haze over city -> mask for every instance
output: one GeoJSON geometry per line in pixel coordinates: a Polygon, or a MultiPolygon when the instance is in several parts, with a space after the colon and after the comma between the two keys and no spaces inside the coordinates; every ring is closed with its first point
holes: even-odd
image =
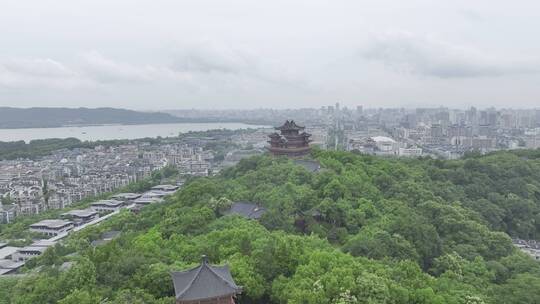
{"type": "Polygon", "coordinates": [[[540,105],[540,41],[536,38],[540,22],[538,18],[539,1],[504,2],[500,1],[276,1],[267,2],[236,0],[220,5],[213,1],[19,1],[4,0],[0,14],[0,106],[25,107],[94,107],[107,106],[143,110],[199,108],[203,109],[318,107],[339,101],[343,106],[386,107],[495,107],[531,108],[540,105]]]}
{"type": "Polygon", "coordinates": [[[2,0],[0,7],[0,304],[454,304],[540,304],[540,74],[540,1],[460,0],[282,0],[264,1],[242,0],[107,0],[2,0]]]}

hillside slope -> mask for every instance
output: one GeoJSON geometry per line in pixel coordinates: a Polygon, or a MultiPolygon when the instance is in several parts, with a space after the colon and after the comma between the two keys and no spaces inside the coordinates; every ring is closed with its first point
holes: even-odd
{"type": "Polygon", "coordinates": [[[73,235],[66,244],[57,246],[29,264],[30,269],[40,266],[40,273],[19,279],[0,280],[0,288],[12,303],[149,303],[174,303],[173,290],[169,272],[194,266],[202,254],[208,255],[212,263],[229,263],[236,283],[245,287],[237,303],[442,303],[540,303],[540,264],[513,247],[509,235],[530,238],[539,238],[540,182],[540,151],[503,152],[456,161],[384,159],[341,152],[314,151],[314,157],[321,162],[324,170],[313,174],[285,159],[275,159],[264,156],[247,159],[217,177],[192,179],[179,193],[165,203],[149,206],[137,215],[125,212],[104,224],[73,235]],[[259,222],[235,216],[220,216],[230,201],[255,201],[269,209],[259,222]],[[107,230],[122,230],[122,236],[106,245],[93,248],[88,243],[107,230]],[[66,271],[59,271],[58,265],[71,259],[76,265],[66,271]]]}

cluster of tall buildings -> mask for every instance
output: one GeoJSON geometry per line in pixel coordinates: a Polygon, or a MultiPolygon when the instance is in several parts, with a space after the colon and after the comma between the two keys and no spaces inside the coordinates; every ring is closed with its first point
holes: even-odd
{"type": "Polygon", "coordinates": [[[493,108],[479,109],[472,107],[466,110],[443,108],[424,108],[410,109],[398,108],[364,109],[360,106],[352,109],[337,105],[322,107],[319,121],[326,120],[329,137],[328,143],[330,148],[340,148],[378,155],[411,156],[431,155],[446,158],[457,158],[470,151],[487,152],[505,149],[540,148],[540,110],[532,109],[527,110],[497,109],[493,108]]]}
{"type": "Polygon", "coordinates": [[[540,148],[540,109],[497,109],[493,108],[479,109],[472,107],[468,109],[453,109],[445,107],[408,109],[404,108],[365,108],[361,105],[350,107],[335,104],[316,108],[281,109],[225,110],[190,110],[176,111],[174,114],[184,118],[209,120],[254,122],[271,126],[278,126],[288,119],[293,119],[305,127],[311,135],[311,144],[326,149],[334,149],[357,150],[361,152],[379,155],[406,156],[414,157],[424,155],[447,158],[457,158],[470,151],[486,152],[504,149],[540,148]]]}
{"type": "Polygon", "coordinates": [[[509,110],[503,109],[499,110],[492,108],[480,110],[473,107],[467,110],[453,110],[444,108],[430,109],[417,109],[411,113],[406,113],[400,117],[399,124],[385,122],[384,127],[392,131],[392,135],[399,140],[413,143],[424,148],[429,153],[448,158],[456,158],[462,156],[465,152],[476,151],[484,153],[497,150],[526,148],[533,149],[540,147],[540,110],[509,110]]]}

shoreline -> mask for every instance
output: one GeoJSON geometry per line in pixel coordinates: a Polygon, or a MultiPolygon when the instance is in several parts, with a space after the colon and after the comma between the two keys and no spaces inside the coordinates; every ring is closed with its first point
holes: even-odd
{"type": "Polygon", "coordinates": [[[31,128],[9,129],[0,129],[0,142],[5,143],[23,141],[26,143],[35,140],[76,138],[82,141],[95,141],[118,140],[124,139],[129,140],[142,138],[173,137],[185,133],[224,129],[232,130],[251,129],[269,128],[269,125],[261,125],[229,122],[221,123],[196,123],[171,123],[149,124],[115,124],[83,126],[81,125],[50,128],[31,128]]]}
{"type": "Polygon", "coordinates": [[[240,121],[236,120],[232,121],[227,121],[197,120],[195,121],[189,121],[167,122],[154,122],[132,123],[126,123],[90,124],[71,124],[48,126],[17,126],[9,127],[5,126],[0,128],[0,130],[14,130],[37,129],[48,129],[71,128],[98,127],[104,126],[129,126],[152,125],[157,125],[180,124],[204,124],[213,123],[217,124],[222,123],[236,123],[257,126],[261,126],[258,123],[250,121],[240,121]]]}

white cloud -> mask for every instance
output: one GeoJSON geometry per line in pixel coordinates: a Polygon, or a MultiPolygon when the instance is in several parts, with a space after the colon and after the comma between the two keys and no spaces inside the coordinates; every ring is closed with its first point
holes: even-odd
{"type": "Polygon", "coordinates": [[[362,51],[362,56],[368,59],[380,62],[401,72],[411,73],[442,78],[480,77],[489,76],[498,76],[519,74],[536,73],[540,72],[540,61],[526,60],[519,58],[509,58],[505,56],[498,56],[490,52],[481,50],[468,46],[453,44],[431,38],[418,36],[407,32],[394,32],[382,34],[376,37],[362,51]]]}
{"type": "Polygon", "coordinates": [[[76,60],[68,64],[49,59],[41,59],[13,58],[6,60],[0,60],[0,86],[9,87],[40,87],[56,89],[70,89],[78,87],[92,87],[97,89],[101,87],[138,86],[146,84],[154,85],[173,84],[192,90],[243,90],[250,86],[259,84],[274,85],[290,84],[295,85],[300,83],[290,71],[286,71],[277,64],[264,62],[248,51],[242,49],[204,42],[175,48],[168,64],[136,64],[110,58],[97,51],[88,51],[75,56],[76,60]]]}
{"type": "Polygon", "coordinates": [[[43,59],[37,58],[12,58],[0,62],[0,86],[14,88],[23,87],[21,88],[36,87],[48,87],[60,89],[66,89],[90,85],[89,82],[83,78],[78,72],[59,62],[48,58],[43,59]]]}
{"type": "Polygon", "coordinates": [[[64,65],[54,60],[48,58],[46,59],[24,59],[10,60],[4,63],[3,66],[5,69],[13,73],[20,73],[30,75],[37,77],[67,77],[71,76],[75,73],[64,65]]]}
{"type": "Polygon", "coordinates": [[[537,105],[540,95],[538,65],[540,39],[534,39],[538,33],[540,1],[522,0],[517,7],[513,1],[465,0],[443,0],[287,1],[281,0],[269,2],[235,0],[222,4],[207,0],[147,1],[110,0],[78,1],[59,0],[51,1],[4,0],[0,14],[0,105],[54,105],[87,106],[104,105],[145,108],[151,100],[151,107],[260,107],[269,105],[279,107],[319,106],[339,101],[353,106],[359,102],[366,106],[403,105],[419,100],[438,105],[444,102],[486,105],[506,104],[537,105]],[[360,43],[370,39],[369,32],[378,36],[359,53],[360,43]],[[406,33],[376,34],[399,29],[406,33]]]}
{"type": "Polygon", "coordinates": [[[286,68],[283,64],[273,61],[268,58],[263,58],[251,49],[237,46],[233,48],[227,45],[217,43],[210,41],[202,41],[197,43],[175,47],[174,58],[171,68],[178,72],[189,73],[195,77],[214,78],[220,78],[241,83],[248,81],[265,83],[271,85],[282,85],[300,88],[305,85],[298,74],[291,69],[286,68]]]}
{"type": "Polygon", "coordinates": [[[166,66],[150,65],[137,65],[111,59],[95,51],[90,51],[78,56],[77,61],[69,65],[51,59],[31,58],[11,58],[0,61],[0,86],[11,88],[39,88],[62,89],[71,89],[85,87],[95,87],[119,84],[119,83],[137,85],[154,82],[165,81],[184,83],[190,83],[192,76],[188,73],[178,71],[166,66]]]}
{"type": "Polygon", "coordinates": [[[222,45],[218,45],[208,42],[202,42],[197,44],[185,46],[176,51],[175,58],[173,66],[176,70],[200,73],[221,73],[232,74],[253,73],[257,68],[257,61],[249,54],[244,50],[228,48],[222,45]]]}
{"type": "Polygon", "coordinates": [[[153,80],[153,67],[140,67],[116,61],[105,57],[97,52],[93,51],[91,52],[87,52],[81,55],[82,60],[81,69],[86,76],[98,82],[106,83],[123,82],[145,82],[153,80]]]}

